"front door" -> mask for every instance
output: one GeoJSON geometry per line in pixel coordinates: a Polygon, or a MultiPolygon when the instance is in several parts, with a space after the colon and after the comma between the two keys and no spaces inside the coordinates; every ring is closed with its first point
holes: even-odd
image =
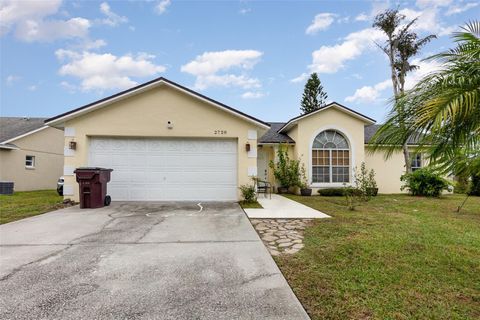
{"type": "Polygon", "coordinates": [[[259,179],[264,181],[268,181],[268,160],[266,151],[262,148],[259,148],[257,154],[257,161],[258,177],[259,179]]]}

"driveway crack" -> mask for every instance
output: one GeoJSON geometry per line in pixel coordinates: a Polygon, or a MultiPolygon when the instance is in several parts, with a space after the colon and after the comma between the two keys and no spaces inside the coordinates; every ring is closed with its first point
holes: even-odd
{"type": "Polygon", "coordinates": [[[267,278],[275,276],[277,276],[281,273],[268,273],[266,274],[261,274],[246,280],[241,283],[241,285],[249,284],[249,283],[257,281],[261,279],[267,278]]]}
{"type": "Polygon", "coordinates": [[[4,281],[7,280],[27,266],[35,264],[43,261],[56,256],[71,248],[74,244],[67,244],[66,247],[51,253],[38,259],[29,262],[19,266],[19,267],[13,269],[11,272],[4,276],[0,278],[0,281],[4,281]]]}
{"type": "Polygon", "coordinates": [[[135,242],[137,243],[143,239],[143,237],[144,239],[149,232],[157,225],[164,221],[164,219],[160,219],[156,221],[147,228],[145,230],[135,242]]]}

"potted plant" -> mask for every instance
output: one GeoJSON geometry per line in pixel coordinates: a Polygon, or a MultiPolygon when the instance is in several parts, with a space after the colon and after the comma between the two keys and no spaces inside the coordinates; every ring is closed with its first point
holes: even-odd
{"type": "Polygon", "coordinates": [[[300,170],[299,184],[300,192],[302,196],[311,196],[312,192],[312,189],[308,187],[308,180],[306,174],[306,170],[304,164],[302,164],[300,170]]]}

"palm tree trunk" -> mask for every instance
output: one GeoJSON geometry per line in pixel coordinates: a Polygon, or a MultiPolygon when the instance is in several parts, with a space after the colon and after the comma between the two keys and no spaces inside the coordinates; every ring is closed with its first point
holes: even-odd
{"type": "Polygon", "coordinates": [[[393,43],[393,39],[389,36],[390,49],[388,53],[389,61],[390,61],[391,73],[391,78],[394,94],[395,99],[397,99],[398,95],[398,81],[394,64],[395,63],[394,50],[393,43]]]}
{"type": "MultiPolygon", "coordinates": [[[[402,146],[402,148],[405,164],[405,169],[407,174],[411,173],[411,164],[410,155],[408,147],[408,137],[407,139],[402,146]]],[[[404,93],[405,77],[406,71],[402,70],[399,77],[400,94],[403,95],[404,93]]],[[[401,131],[405,131],[405,123],[403,122],[399,125],[401,125],[403,130],[401,131]]],[[[403,113],[405,111],[403,110],[398,110],[403,113]]]]}
{"type": "Polygon", "coordinates": [[[411,168],[410,157],[408,147],[406,142],[402,147],[405,163],[406,174],[411,173],[411,168]]]}

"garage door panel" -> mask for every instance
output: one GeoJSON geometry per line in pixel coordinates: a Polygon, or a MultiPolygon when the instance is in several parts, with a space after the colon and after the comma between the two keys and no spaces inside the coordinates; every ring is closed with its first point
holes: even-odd
{"type": "Polygon", "coordinates": [[[112,158],[110,155],[106,154],[96,154],[95,157],[94,162],[100,164],[97,166],[104,166],[111,163],[112,162],[112,158]]]}
{"type": "Polygon", "coordinates": [[[165,167],[165,161],[164,156],[155,154],[154,154],[147,157],[146,158],[146,165],[150,168],[161,168],[165,167]]]}
{"type": "Polygon", "coordinates": [[[164,139],[118,138],[90,138],[89,165],[106,167],[114,169],[111,181],[108,186],[109,193],[114,200],[236,200],[237,196],[237,153],[237,143],[233,140],[164,139]]]}
{"type": "Polygon", "coordinates": [[[111,163],[115,166],[122,166],[127,167],[129,164],[129,158],[124,154],[116,153],[118,154],[113,154],[109,157],[111,157],[111,163]]]}
{"type": "Polygon", "coordinates": [[[234,175],[229,172],[211,172],[207,175],[203,172],[184,172],[179,175],[177,179],[175,175],[167,174],[167,183],[172,182],[180,183],[184,182],[192,184],[207,186],[214,186],[217,184],[227,185],[231,185],[235,178],[234,175]]]}
{"type": "Polygon", "coordinates": [[[108,185],[108,192],[110,195],[114,195],[115,199],[118,200],[128,200],[129,198],[129,187],[126,185],[116,185],[112,183],[108,185]]]}

